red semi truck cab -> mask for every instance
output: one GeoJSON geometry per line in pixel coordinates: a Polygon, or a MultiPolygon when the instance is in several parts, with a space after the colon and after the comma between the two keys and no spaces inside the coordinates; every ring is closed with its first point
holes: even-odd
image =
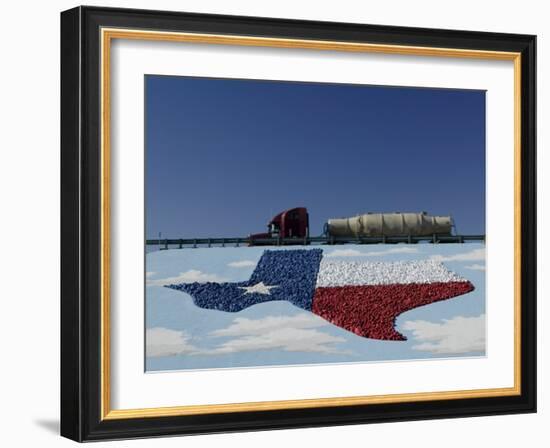
{"type": "Polygon", "coordinates": [[[249,235],[251,239],[274,238],[302,238],[309,236],[309,216],[306,207],[297,207],[282,212],[273,217],[268,224],[268,231],[269,232],[249,235]]]}

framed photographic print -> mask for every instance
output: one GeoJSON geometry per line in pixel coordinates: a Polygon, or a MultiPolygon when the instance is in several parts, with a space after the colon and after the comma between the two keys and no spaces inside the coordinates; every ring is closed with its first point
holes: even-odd
{"type": "Polygon", "coordinates": [[[62,323],[61,434],[78,441],[532,412],[536,411],[535,36],[88,7],[80,7],[61,13],[62,323]]]}

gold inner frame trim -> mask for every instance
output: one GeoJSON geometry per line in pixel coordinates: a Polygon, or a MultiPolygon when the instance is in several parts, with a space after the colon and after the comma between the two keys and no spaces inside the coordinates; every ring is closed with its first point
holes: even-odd
{"type": "Polygon", "coordinates": [[[330,41],[189,33],[149,31],[133,29],[101,28],[101,37],[101,231],[101,336],[100,340],[101,358],[101,404],[100,408],[102,420],[193,415],[217,413],[294,409],[389,403],[510,396],[521,394],[521,251],[520,243],[521,225],[521,53],[448,48],[410,46],[330,41]],[[415,393],[325,398],[253,402],[130,409],[111,409],[110,366],[110,196],[111,175],[110,168],[110,104],[110,52],[112,39],[122,39],[265,47],[390,54],[420,56],[448,57],[513,61],[514,65],[514,275],[514,387],[503,388],[415,393]]]}

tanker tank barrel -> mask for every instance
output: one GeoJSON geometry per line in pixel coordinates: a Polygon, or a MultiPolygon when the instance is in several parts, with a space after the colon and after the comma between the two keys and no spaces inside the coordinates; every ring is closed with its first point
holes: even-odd
{"type": "Polygon", "coordinates": [[[451,216],[432,216],[424,212],[418,212],[416,213],[369,213],[347,218],[341,218],[329,219],[326,225],[328,235],[335,237],[371,237],[394,236],[422,236],[435,235],[450,236],[453,222],[451,216]]]}

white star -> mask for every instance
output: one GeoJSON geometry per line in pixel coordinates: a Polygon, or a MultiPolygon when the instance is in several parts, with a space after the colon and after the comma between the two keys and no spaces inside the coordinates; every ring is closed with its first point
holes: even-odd
{"type": "Polygon", "coordinates": [[[251,294],[256,293],[266,295],[270,295],[270,289],[278,287],[279,286],[267,286],[262,282],[261,282],[252,286],[244,287],[238,287],[241,289],[245,290],[245,295],[247,294],[251,294]]]}

